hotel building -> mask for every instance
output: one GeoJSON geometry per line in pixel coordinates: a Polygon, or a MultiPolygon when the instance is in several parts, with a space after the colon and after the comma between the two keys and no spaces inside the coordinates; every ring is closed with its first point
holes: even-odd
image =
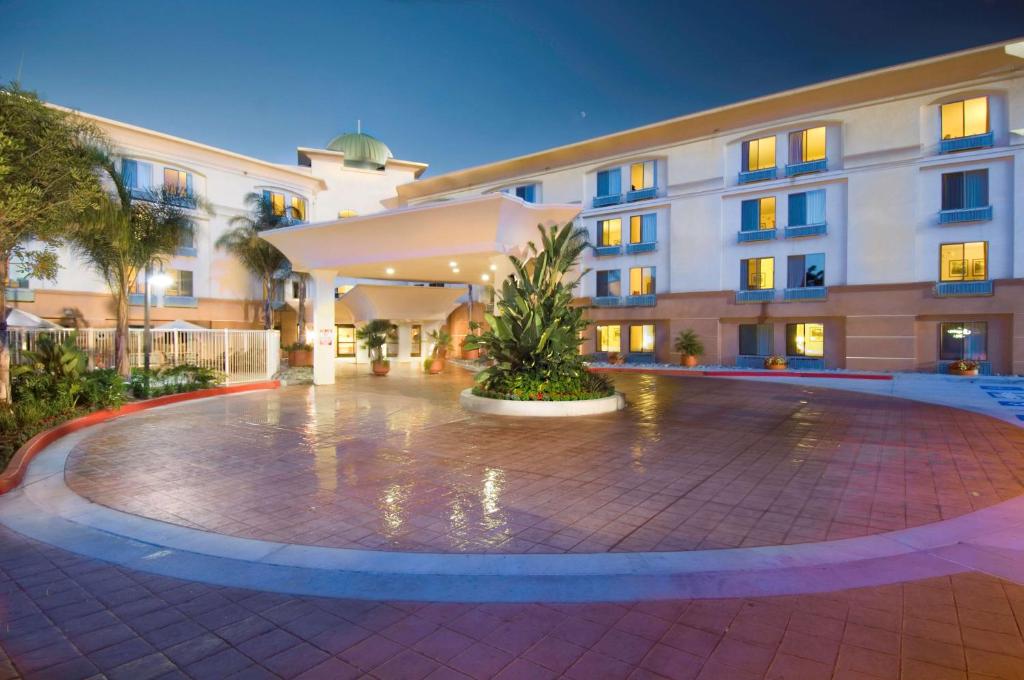
{"type": "MultiPolygon", "coordinates": [[[[156,317],[182,318],[213,327],[253,327],[258,309],[256,286],[235,261],[212,245],[233,216],[243,213],[244,194],[260,190],[297,223],[267,234],[314,281],[313,332],[332,335],[334,356],[356,353],[349,335],[357,324],[376,316],[399,320],[394,355],[415,356],[425,330],[444,322],[460,337],[470,315],[479,318],[490,299],[489,284],[508,273],[505,258],[535,236],[536,222],[577,221],[592,237],[580,299],[595,322],[583,343],[587,353],[618,353],[631,362],[674,362],[673,337],[692,327],[706,344],[702,363],[759,367],[768,354],[787,355],[792,367],[892,371],[940,371],[954,358],[978,359],[986,373],[1024,373],[1024,42],[982,47],[783,92],[503,161],[422,179],[426,165],[393,159],[384,145],[361,133],[342,135],[324,150],[300,148],[296,167],[272,164],[112,121],[97,119],[127,161],[137,163],[136,181],[184,184],[214,203],[214,215],[197,215],[195,235],[167,265],[177,282],[157,300],[156,317]]],[[[102,286],[68,256],[58,282],[21,281],[11,295],[15,305],[55,321],[75,306],[90,325],[111,325],[102,286]]],[[[327,351],[317,346],[320,381],[327,382],[327,351]]],[[[283,331],[297,291],[285,290],[283,331]]]]}

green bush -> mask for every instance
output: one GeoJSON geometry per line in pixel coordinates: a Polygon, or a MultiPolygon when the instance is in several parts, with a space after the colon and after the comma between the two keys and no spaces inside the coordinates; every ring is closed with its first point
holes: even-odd
{"type": "Polygon", "coordinates": [[[224,379],[222,374],[212,369],[190,364],[181,364],[176,366],[150,370],[148,374],[144,369],[136,368],[132,370],[129,390],[135,398],[150,398],[211,388],[223,384],[224,379]]]}
{"type": "Polygon", "coordinates": [[[97,369],[84,374],[84,383],[82,391],[82,404],[95,409],[118,409],[124,404],[126,389],[125,382],[115,369],[97,369]]]}
{"type": "Polygon", "coordinates": [[[288,352],[301,351],[312,351],[313,348],[311,344],[299,341],[297,341],[289,345],[281,347],[283,350],[288,352]]]}

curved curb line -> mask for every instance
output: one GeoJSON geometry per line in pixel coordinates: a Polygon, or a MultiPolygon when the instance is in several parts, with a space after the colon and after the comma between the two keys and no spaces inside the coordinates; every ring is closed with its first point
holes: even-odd
{"type": "Polygon", "coordinates": [[[0,477],[0,496],[6,493],[22,482],[30,462],[42,451],[52,443],[67,435],[87,427],[125,415],[157,407],[198,399],[264,389],[275,389],[280,387],[280,382],[276,380],[220,387],[158,397],[143,401],[126,403],[118,410],[107,409],[94,412],[65,422],[55,427],[37,434],[19,448],[0,477]]]}

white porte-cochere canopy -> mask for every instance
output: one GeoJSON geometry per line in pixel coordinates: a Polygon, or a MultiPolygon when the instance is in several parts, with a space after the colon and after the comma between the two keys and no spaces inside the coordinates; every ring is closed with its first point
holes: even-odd
{"type": "MultiPolygon", "coordinates": [[[[549,226],[570,223],[582,208],[576,204],[533,204],[500,192],[485,195],[400,208],[364,216],[280,228],[260,233],[262,237],[279,249],[291,260],[294,270],[309,272],[313,281],[313,315],[316,337],[314,344],[314,384],[332,384],[335,379],[335,323],[334,288],[336,277],[401,281],[478,284],[498,280],[510,272],[507,255],[521,255],[528,241],[539,242],[538,225],[549,226]]],[[[360,284],[349,293],[354,316],[365,318],[424,318],[454,301],[441,299],[454,293],[424,293],[429,287],[393,286],[367,286],[360,284]],[[418,299],[432,309],[415,310],[418,299]],[[404,301],[401,290],[409,294],[404,301]]],[[[433,288],[438,291],[460,291],[454,288],[433,288]]]]}
{"type": "Polygon", "coordinates": [[[437,287],[402,285],[384,285],[358,284],[340,298],[339,303],[350,311],[353,320],[358,323],[380,318],[393,320],[428,321],[444,321],[468,290],[466,286],[450,287],[437,287]]]}
{"type": "Polygon", "coordinates": [[[537,225],[565,224],[573,220],[580,210],[580,205],[550,204],[531,204],[501,192],[468,198],[405,207],[364,216],[286,227],[264,232],[260,235],[281,250],[298,270],[333,269],[338,276],[361,278],[460,283],[480,283],[483,275],[492,273],[491,264],[505,271],[505,255],[518,253],[528,241],[539,241],[537,225]]]}

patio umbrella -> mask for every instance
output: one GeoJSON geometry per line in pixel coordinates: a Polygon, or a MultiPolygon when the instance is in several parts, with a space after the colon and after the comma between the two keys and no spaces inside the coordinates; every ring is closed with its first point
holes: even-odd
{"type": "Polygon", "coordinates": [[[206,328],[187,321],[178,319],[173,321],[162,324],[154,327],[154,330],[207,330],[206,328]]]}
{"type": "Polygon", "coordinates": [[[35,315],[20,309],[12,308],[7,315],[7,323],[9,328],[30,329],[62,329],[60,325],[41,318],[35,315]]]}

